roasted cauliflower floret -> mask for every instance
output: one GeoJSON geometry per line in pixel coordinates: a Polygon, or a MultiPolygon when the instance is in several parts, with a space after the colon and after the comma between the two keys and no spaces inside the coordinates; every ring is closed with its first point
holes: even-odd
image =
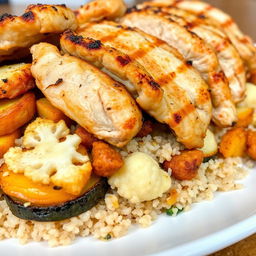
{"type": "Polygon", "coordinates": [[[124,165],[113,175],[108,179],[108,183],[110,184],[112,188],[116,188],[119,195],[127,199],[132,203],[137,203],[145,201],[149,201],[161,196],[170,189],[171,185],[171,179],[168,173],[161,169],[156,161],[148,155],[144,153],[140,152],[135,152],[130,155],[124,160],[124,165]]]}
{"type": "Polygon", "coordinates": [[[91,172],[91,164],[87,155],[79,153],[78,150],[81,140],[79,136],[75,134],[73,135],[69,134],[69,130],[63,120],[56,123],[50,120],[38,118],[28,126],[25,131],[23,140],[22,147],[11,147],[4,156],[5,162],[10,170],[11,170],[15,173],[24,173],[25,176],[36,182],[40,182],[44,184],[52,183],[57,186],[63,187],[69,194],[79,195],[89,179],[91,172]]]}

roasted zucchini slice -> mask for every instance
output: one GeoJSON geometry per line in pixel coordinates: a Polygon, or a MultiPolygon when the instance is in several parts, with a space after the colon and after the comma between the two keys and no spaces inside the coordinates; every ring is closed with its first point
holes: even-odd
{"type": "Polygon", "coordinates": [[[27,206],[25,202],[13,197],[4,194],[5,199],[12,213],[17,217],[22,219],[39,221],[41,222],[54,221],[58,221],[73,217],[78,215],[90,209],[94,206],[103,198],[107,191],[109,186],[106,178],[97,177],[93,177],[89,182],[85,189],[83,194],[77,198],[57,205],[45,206],[41,206],[31,205],[27,206]]]}

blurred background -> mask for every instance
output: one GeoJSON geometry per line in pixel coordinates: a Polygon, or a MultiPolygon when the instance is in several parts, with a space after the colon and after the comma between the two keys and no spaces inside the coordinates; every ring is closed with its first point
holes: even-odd
{"type": "MultiPolygon", "coordinates": [[[[241,28],[243,32],[249,35],[256,41],[256,31],[255,27],[256,19],[256,0],[205,0],[205,2],[208,2],[222,9],[228,13],[234,18],[241,28]]],[[[28,4],[35,3],[62,4],[64,3],[74,9],[88,2],[88,0],[0,0],[0,15],[6,12],[13,14],[21,14],[26,6],[28,4]]],[[[127,3],[130,7],[136,3],[136,0],[126,0],[127,3]]],[[[141,2],[144,0],[137,0],[137,2],[141,2]]]]}

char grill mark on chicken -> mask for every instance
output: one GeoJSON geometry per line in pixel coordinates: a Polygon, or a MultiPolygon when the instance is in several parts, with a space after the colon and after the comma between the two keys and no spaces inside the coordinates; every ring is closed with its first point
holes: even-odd
{"type": "MultiPolygon", "coordinates": [[[[178,141],[182,142],[187,148],[201,147],[205,133],[211,118],[211,102],[206,83],[201,78],[199,74],[190,65],[186,63],[181,55],[176,50],[169,46],[164,42],[156,38],[139,31],[119,25],[113,22],[103,22],[98,24],[94,23],[88,24],[83,28],[78,30],[76,34],[72,32],[65,32],[61,39],[61,45],[63,50],[68,53],[82,58],[95,64],[99,62],[104,68],[121,77],[128,76],[119,73],[124,72],[128,65],[133,65],[138,62],[154,79],[160,86],[163,92],[163,100],[158,104],[154,114],[145,108],[144,109],[159,121],[168,124],[171,129],[176,133],[178,141]],[[111,63],[104,60],[106,57],[106,50],[104,53],[104,49],[112,49],[112,56],[115,50],[127,54],[125,58],[116,58],[119,65],[115,70],[115,59],[111,63]],[[87,36],[95,40],[99,40],[102,45],[101,51],[94,52],[88,50],[85,46],[88,40],[87,36]],[[81,38],[82,43],[78,44],[71,39],[75,36],[81,38]]],[[[143,101],[138,103],[142,105],[143,101]]]]}
{"type": "Polygon", "coordinates": [[[39,88],[53,105],[64,112],[68,116],[74,120],[88,131],[96,136],[97,138],[105,140],[114,146],[121,147],[128,143],[139,131],[142,125],[142,115],[134,100],[125,89],[123,85],[111,78],[95,67],[76,57],[66,55],[62,56],[56,46],[46,43],[41,43],[33,46],[31,49],[33,60],[31,71],[36,80],[36,83],[39,88]]]}
{"type": "Polygon", "coordinates": [[[224,34],[221,34],[212,29],[213,27],[206,23],[204,23],[204,19],[200,19],[194,14],[184,10],[173,7],[158,7],[148,6],[144,7],[142,4],[142,8],[149,8],[153,11],[157,13],[169,14],[171,19],[173,20],[190,31],[195,33],[207,43],[212,46],[216,53],[221,67],[223,70],[229,82],[229,86],[231,90],[232,98],[235,103],[239,102],[244,99],[245,94],[246,74],[243,62],[239,54],[235,48],[224,34]]]}
{"type": "Polygon", "coordinates": [[[189,32],[186,28],[182,27],[171,18],[170,15],[159,12],[155,12],[149,9],[145,9],[141,10],[137,8],[133,8],[121,19],[121,23],[130,26],[137,27],[145,32],[153,35],[165,41],[179,51],[187,61],[191,61],[192,65],[197,69],[208,84],[211,92],[212,101],[214,109],[213,110],[213,120],[218,126],[223,127],[229,126],[238,119],[237,118],[235,106],[231,96],[231,93],[227,79],[221,68],[217,57],[211,46],[207,44],[193,32],[189,32]]]}
{"type": "Polygon", "coordinates": [[[168,6],[174,6],[195,13],[195,14],[207,17],[212,23],[216,25],[226,33],[230,40],[236,48],[242,58],[247,66],[249,71],[249,76],[250,74],[252,82],[256,82],[256,49],[251,39],[247,36],[243,34],[238,26],[232,18],[226,13],[221,10],[214,7],[207,3],[200,1],[194,0],[196,1],[180,0],[155,0],[151,3],[155,3],[168,6]]]}

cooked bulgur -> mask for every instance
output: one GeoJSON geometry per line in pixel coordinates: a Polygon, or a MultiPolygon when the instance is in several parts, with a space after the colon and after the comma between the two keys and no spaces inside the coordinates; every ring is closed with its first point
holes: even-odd
{"type": "MultiPolygon", "coordinates": [[[[170,206],[169,194],[165,193],[163,197],[150,201],[141,203],[133,204],[118,195],[115,190],[110,190],[106,195],[104,200],[90,210],[76,217],[64,221],[43,223],[39,222],[22,220],[16,217],[11,213],[4,200],[0,198],[0,239],[11,238],[18,238],[22,244],[31,241],[48,241],[50,246],[66,245],[70,243],[78,236],[85,237],[92,234],[95,238],[106,240],[122,236],[128,232],[129,228],[132,224],[138,224],[142,227],[148,227],[157,217],[157,216],[172,206],[172,215],[175,215],[182,210],[188,210],[192,203],[198,202],[204,200],[211,200],[214,196],[214,191],[225,191],[242,188],[240,184],[236,184],[236,181],[245,177],[247,173],[246,167],[252,167],[252,162],[241,158],[233,158],[223,159],[220,158],[216,159],[211,159],[207,162],[201,164],[196,178],[190,181],[179,181],[172,178],[172,189],[175,189],[178,195],[176,203],[170,206]]],[[[133,152],[139,151],[149,154],[161,164],[166,160],[170,160],[172,155],[177,155],[184,147],[175,140],[171,134],[163,133],[146,136],[142,138],[135,138],[120,152],[124,157],[133,152]]]]}

